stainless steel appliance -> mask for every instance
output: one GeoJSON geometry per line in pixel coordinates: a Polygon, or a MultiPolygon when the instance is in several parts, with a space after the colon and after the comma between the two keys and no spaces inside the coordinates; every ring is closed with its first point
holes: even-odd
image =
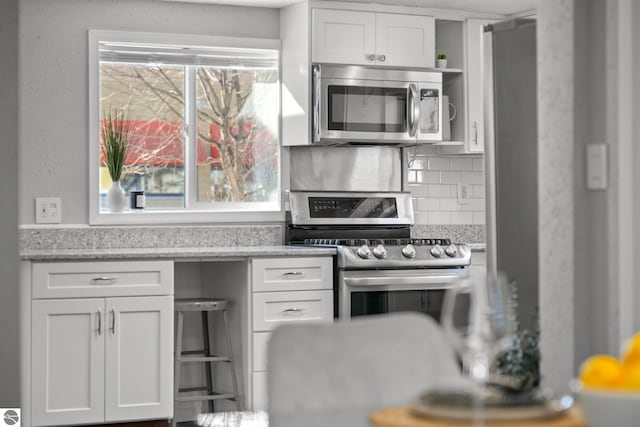
{"type": "Polygon", "coordinates": [[[335,247],[337,251],[335,278],[335,312],[338,317],[345,318],[361,315],[410,310],[422,311],[439,320],[444,291],[469,274],[471,252],[468,246],[451,242],[445,238],[410,238],[410,226],[413,222],[413,213],[410,194],[405,192],[337,192],[291,191],[290,196],[291,220],[287,228],[287,243],[292,244],[317,245],[335,247]]]}
{"type": "Polygon", "coordinates": [[[335,144],[360,143],[374,143],[399,145],[442,140],[442,74],[437,72],[425,72],[368,68],[361,66],[351,66],[314,64],[312,91],[313,115],[312,138],[313,143],[335,144]]]}
{"type": "Polygon", "coordinates": [[[537,140],[536,27],[535,20],[516,19],[486,26],[483,40],[485,104],[485,143],[487,215],[487,267],[489,271],[503,271],[516,283],[519,302],[518,307],[518,321],[523,328],[534,330],[538,303],[538,226],[537,177],[538,171],[537,140]]]}

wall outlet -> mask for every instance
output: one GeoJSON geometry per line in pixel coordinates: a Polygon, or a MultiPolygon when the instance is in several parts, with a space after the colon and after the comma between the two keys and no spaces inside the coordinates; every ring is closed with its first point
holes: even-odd
{"type": "Polygon", "coordinates": [[[61,198],[57,197],[37,197],[35,200],[35,217],[36,223],[45,223],[54,224],[61,223],[61,198]]]}
{"type": "Polygon", "coordinates": [[[458,204],[466,204],[470,203],[470,184],[466,183],[458,183],[457,198],[458,204]]]}

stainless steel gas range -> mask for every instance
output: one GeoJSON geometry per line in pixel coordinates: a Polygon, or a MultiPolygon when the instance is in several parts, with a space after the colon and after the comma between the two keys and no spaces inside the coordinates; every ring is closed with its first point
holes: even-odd
{"type": "Polygon", "coordinates": [[[335,313],[340,318],[397,311],[414,310],[424,312],[439,320],[444,292],[469,274],[471,251],[467,245],[453,242],[443,236],[410,237],[410,227],[413,222],[413,213],[410,194],[405,192],[338,192],[292,191],[290,195],[291,219],[287,227],[287,243],[335,247],[337,251],[335,277],[335,313]]]}

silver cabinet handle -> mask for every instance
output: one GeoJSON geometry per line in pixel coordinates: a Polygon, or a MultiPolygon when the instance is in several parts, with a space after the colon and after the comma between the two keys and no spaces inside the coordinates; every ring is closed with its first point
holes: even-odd
{"type": "Polygon", "coordinates": [[[375,54],[369,54],[365,56],[367,57],[366,58],[370,61],[375,61],[376,57],[375,54]]]}
{"type": "Polygon", "coordinates": [[[319,142],[321,135],[321,112],[320,110],[322,106],[321,101],[321,69],[319,64],[314,64],[312,67],[313,82],[312,95],[313,111],[312,136],[314,142],[319,142]]]}
{"type": "Polygon", "coordinates": [[[97,330],[99,336],[100,335],[102,334],[102,316],[101,309],[99,306],[97,315],[98,321],[98,326],[97,330]]]}
{"type": "Polygon", "coordinates": [[[283,272],[282,277],[286,279],[294,278],[298,278],[304,276],[304,272],[300,271],[292,271],[294,272],[290,272],[284,273],[283,272]]]}
{"type": "Polygon", "coordinates": [[[475,121],[473,122],[474,136],[474,144],[477,145],[478,143],[478,135],[477,122],[475,121]]]}
{"type": "Polygon", "coordinates": [[[102,276],[91,279],[91,283],[96,284],[103,284],[107,285],[115,283],[120,278],[117,276],[102,276]]]}
{"type": "Polygon", "coordinates": [[[115,321],[116,315],[115,309],[113,306],[111,311],[112,315],[112,319],[111,330],[112,334],[115,334],[115,327],[116,319],[115,321]]]}
{"type": "Polygon", "coordinates": [[[379,55],[377,59],[380,61],[384,61],[386,60],[386,56],[384,55],[379,55]]]}
{"type": "Polygon", "coordinates": [[[283,312],[281,313],[300,313],[304,311],[304,309],[298,308],[289,308],[281,311],[283,312]]]}
{"type": "Polygon", "coordinates": [[[415,136],[417,129],[419,113],[419,105],[416,101],[418,96],[417,89],[415,84],[411,83],[408,88],[407,117],[407,123],[409,134],[411,137],[415,136]]]}

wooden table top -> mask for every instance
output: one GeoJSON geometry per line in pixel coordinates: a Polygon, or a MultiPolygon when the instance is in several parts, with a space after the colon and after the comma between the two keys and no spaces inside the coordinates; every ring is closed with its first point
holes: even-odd
{"type": "MultiPolygon", "coordinates": [[[[384,408],[375,412],[370,415],[370,420],[373,427],[467,427],[477,425],[470,421],[461,421],[447,420],[417,416],[412,415],[410,406],[403,406],[401,407],[392,407],[384,408]]],[[[575,405],[561,415],[546,419],[507,421],[487,421],[480,424],[485,427],[588,427],[583,414],[579,406],[575,405]]]]}

